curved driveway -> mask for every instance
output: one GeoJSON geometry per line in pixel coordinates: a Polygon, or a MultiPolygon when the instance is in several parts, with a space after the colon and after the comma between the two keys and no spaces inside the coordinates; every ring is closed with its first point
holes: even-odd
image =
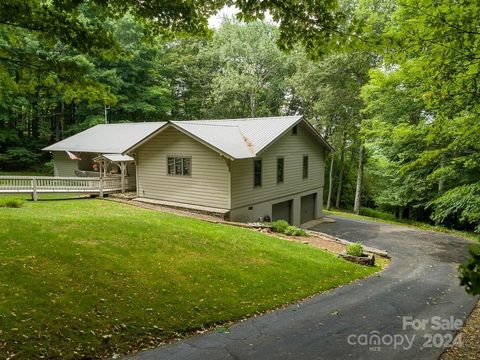
{"type": "Polygon", "coordinates": [[[466,249],[471,242],[457,237],[439,233],[427,232],[401,226],[335,217],[336,222],[321,224],[312,229],[388,251],[392,257],[391,265],[379,274],[313,297],[297,304],[233,325],[228,333],[210,332],[136,355],[135,359],[290,359],[436,359],[443,352],[442,343],[449,340],[452,330],[432,330],[432,317],[464,320],[472,310],[478,298],[469,297],[460,286],[457,276],[457,265],[466,259],[466,249]],[[424,329],[402,328],[404,316],[409,316],[414,319],[428,321],[424,329]],[[380,346],[364,345],[364,341],[375,339],[372,335],[379,335],[381,340],[380,346]],[[435,342],[425,344],[431,335],[435,342]]]}

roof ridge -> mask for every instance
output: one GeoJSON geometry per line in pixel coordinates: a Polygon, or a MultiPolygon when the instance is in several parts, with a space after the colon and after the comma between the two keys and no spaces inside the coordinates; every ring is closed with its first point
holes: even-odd
{"type": "Polygon", "coordinates": [[[137,125],[154,124],[164,124],[168,122],[166,121],[151,121],[153,122],[147,121],[143,121],[145,122],[132,122],[116,123],[98,124],[94,125],[96,126],[113,125],[137,125]]]}
{"type": "Polygon", "coordinates": [[[254,155],[256,154],[255,151],[254,147],[251,141],[243,132],[240,126],[236,126],[239,131],[241,136],[250,152],[254,155]]]}
{"type": "Polygon", "coordinates": [[[230,124],[207,124],[203,122],[207,120],[191,120],[193,121],[187,120],[189,121],[172,121],[172,123],[176,124],[180,124],[185,123],[199,125],[208,126],[227,127],[237,127],[238,129],[238,125],[230,124]]]}
{"type": "Polygon", "coordinates": [[[194,122],[209,121],[213,122],[220,121],[249,121],[262,120],[276,118],[285,118],[300,117],[303,115],[276,115],[274,116],[252,117],[236,118],[214,119],[199,119],[193,120],[195,119],[187,120],[174,120],[170,121],[175,123],[182,122],[194,122]]]}

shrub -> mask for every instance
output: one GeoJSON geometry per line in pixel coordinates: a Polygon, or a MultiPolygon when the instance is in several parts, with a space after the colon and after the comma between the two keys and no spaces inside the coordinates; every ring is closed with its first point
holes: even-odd
{"type": "Polygon", "coordinates": [[[42,170],[48,174],[53,175],[54,173],[54,163],[53,159],[44,164],[44,166],[42,170]]]}
{"type": "Polygon", "coordinates": [[[360,211],[360,215],[376,218],[385,220],[390,221],[397,221],[397,220],[393,214],[387,213],[377,210],[369,208],[361,208],[360,211]]]}
{"type": "Polygon", "coordinates": [[[21,207],[22,206],[24,201],[22,199],[14,198],[0,198],[0,207],[17,208],[21,207]]]}
{"type": "Polygon", "coordinates": [[[354,243],[349,245],[346,247],[346,252],[348,255],[357,256],[362,256],[363,254],[363,248],[362,244],[358,243],[354,243]]]}
{"type": "Polygon", "coordinates": [[[287,221],[283,220],[277,220],[272,223],[272,228],[275,232],[284,233],[287,228],[289,227],[289,223],[287,221]]]}
{"type": "Polygon", "coordinates": [[[284,233],[287,235],[294,236],[308,236],[308,235],[305,230],[299,228],[294,226],[289,226],[285,229],[284,233]]]}
{"type": "Polygon", "coordinates": [[[468,261],[460,266],[459,269],[460,273],[461,285],[466,287],[467,294],[476,295],[480,295],[480,245],[477,244],[469,248],[470,257],[468,261]]]}

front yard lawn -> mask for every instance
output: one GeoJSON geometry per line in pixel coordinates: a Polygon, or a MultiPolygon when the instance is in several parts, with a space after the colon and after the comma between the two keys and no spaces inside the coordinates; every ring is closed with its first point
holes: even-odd
{"type": "Polygon", "coordinates": [[[338,259],[334,255],[306,245],[282,240],[258,232],[142,209],[107,201],[90,199],[26,202],[21,209],[0,208],[0,358],[94,358],[129,352],[157,345],[166,339],[219,323],[242,318],[372,274],[379,269],[360,266],[338,259]]]}

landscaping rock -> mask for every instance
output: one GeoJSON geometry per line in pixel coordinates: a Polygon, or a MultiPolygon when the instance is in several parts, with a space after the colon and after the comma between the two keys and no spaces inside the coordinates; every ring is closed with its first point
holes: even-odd
{"type": "Polygon", "coordinates": [[[363,255],[365,256],[356,256],[350,255],[345,252],[342,252],[337,256],[351,262],[357,263],[363,265],[369,266],[373,266],[375,262],[375,258],[374,255],[368,254],[363,255]]]}

